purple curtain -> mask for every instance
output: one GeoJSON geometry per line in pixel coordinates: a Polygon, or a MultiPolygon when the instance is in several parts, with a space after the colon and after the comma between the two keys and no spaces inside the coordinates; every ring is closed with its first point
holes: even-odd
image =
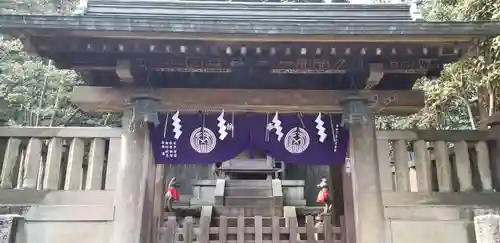
{"type": "MultiPolygon", "coordinates": [[[[323,114],[321,118],[326,136],[322,143],[319,138],[316,120],[317,115],[284,114],[279,116],[283,135],[279,141],[274,128],[268,133],[263,125],[253,126],[250,128],[254,131],[251,132],[252,140],[257,147],[263,150],[269,155],[279,161],[290,163],[319,164],[326,165],[345,163],[349,134],[347,129],[340,126],[341,120],[341,115],[335,115],[323,114]]],[[[272,120],[257,115],[259,122],[255,121],[256,124],[265,124],[267,120],[272,120]]]]}
{"type": "MultiPolygon", "coordinates": [[[[234,116],[234,124],[236,124],[228,134],[224,140],[220,140],[218,132],[217,121],[218,114],[180,114],[179,116],[182,134],[176,139],[173,125],[172,112],[168,116],[164,114],[159,115],[160,125],[156,127],[150,123],[150,137],[152,142],[154,157],[157,164],[197,164],[201,163],[208,164],[226,161],[235,157],[249,147],[249,139],[247,130],[243,129],[243,117],[239,116],[234,116]]],[[[228,114],[225,119],[232,121],[232,117],[228,114]]]]}
{"type": "Polygon", "coordinates": [[[320,127],[315,121],[318,115],[288,114],[278,114],[282,135],[279,141],[276,126],[273,120],[275,114],[247,113],[236,114],[226,113],[224,117],[227,135],[223,140],[219,139],[221,130],[218,125],[218,118],[220,114],[183,114],[179,115],[182,134],[178,139],[173,138],[175,134],[172,122],[172,112],[168,115],[160,115],[161,124],[156,127],[150,124],[150,131],[156,163],[165,164],[172,164],[213,163],[226,161],[236,156],[243,151],[253,147],[263,150],[269,155],[278,160],[290,163],[321,164],[327,165],[344,163],[347,151],[349,134],[347,130],[340,126],[341,115],[322,114],[321,120],[324,124],[320,127]],[[324,127],[325,139],[321,142],[318,133],[324,127]]]}

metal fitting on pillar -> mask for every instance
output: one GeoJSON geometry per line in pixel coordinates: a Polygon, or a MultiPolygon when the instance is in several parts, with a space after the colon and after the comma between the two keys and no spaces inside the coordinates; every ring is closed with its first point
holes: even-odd
{"type": "Polygon", "coordinates": [[[145,95],[143,96],[135,96],[130,99],[130,102],[132,106],[132,114],[130,123],[130,128],[133,128],[133,126],[136,122],[147,123],[152,123],[156,126],[160,124],[158,116],[159,104],[159,99],[149,96],[145,95]]]}
{"type": "Polygon", "coordinates": [[[366,125],[369,120],[367,116],[371,115],[368,110],[369,103],[367,99],[355,94],[344,97],[340,102],[343,108],[342,127],[351,124],[357,124],[366,125]]]}

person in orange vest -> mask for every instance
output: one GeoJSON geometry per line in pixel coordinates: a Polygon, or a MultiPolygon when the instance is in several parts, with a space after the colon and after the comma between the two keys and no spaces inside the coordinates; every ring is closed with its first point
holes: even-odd
{"type": "Polygon", "coordinates": [[[331,201],[329,197],[329,193],[328,184],[326,178],[322,178],[320,183],[316,186],[321,189],[320,190],[318,194],[316,202],[319,203],[324,204],[324,212],[322,213],[328,213],[331,209],[331,201]]]}
{"type": "Polygon", "coordinates": [[[166,208],[168,212],[173,212],[173,208],[172,207],[173,201],[179,201],[179,197],[180,197],[179,193],[177,190],[177,189],[179,185],[177,184],[176,177],[173,177],[170,181],[167,187],[166,200],[166,208]]]}

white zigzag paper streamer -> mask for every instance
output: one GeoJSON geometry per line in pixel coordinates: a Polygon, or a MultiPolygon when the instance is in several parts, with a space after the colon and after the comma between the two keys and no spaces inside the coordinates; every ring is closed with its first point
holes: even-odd
{"type": "Polygon", "coordinates": [[[276,113],[273,119],[272,118],[273,128],[276,129],[275,133],[277,136],[277,140],[280,141],[284,134],[282,132],[281,122],[278,118],[278,114],[276,111],[276,113]]]}
{"type": "Polygon", "coordinates": [[[182,133],[181,128],[183,127],[180,125],[181,119],[179,117],[179,111],[177,111],[172,117],[173,122],[172,124],[174,128],[173,130],[175,139],[179,139],[182,133]]]}
{"type": "Polygon", "coordinates": [[[225,125],[226,121],[224,118],[224,111],[222,111],[222,112],[218,118],[216,119],[219,121],[217,125],[219,128],[218,133],[219,131],[219,139],[223,141],[228,134],[226,131],[227,130],[227,126],[225,125]]]}
{"type": "Polygon", "coordinates": [[[316,126],[316,127],[318,131],[317,134],[319,136],[319,140],[322,144],[328,135],[324,132],[326,130],[323,125],[324,125],[324,122],[322,120],[322,116],[320,112],[315,120],[316,126]]]}

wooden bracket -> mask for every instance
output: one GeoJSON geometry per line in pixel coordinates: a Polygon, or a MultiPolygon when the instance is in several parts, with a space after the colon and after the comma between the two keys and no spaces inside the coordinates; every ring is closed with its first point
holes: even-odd
{"type": "Polygon", "coordinates": [[[129,60],[125,60],[121,59],[119,60],[117,60],[116,69],[116,73],[120,79],[121,83],[122,82],[130,83],[134,81],[131,71],[131,65],[129,60]]]}
{"type": "Polygon", "coordinates": [[[381,63],[371,63],[370,66],[370,73],[368,78],[367,79],[366,85],[364,89],[372,89],[377,86],[384,75],[384,71],[383,64],[381,63]]]}

